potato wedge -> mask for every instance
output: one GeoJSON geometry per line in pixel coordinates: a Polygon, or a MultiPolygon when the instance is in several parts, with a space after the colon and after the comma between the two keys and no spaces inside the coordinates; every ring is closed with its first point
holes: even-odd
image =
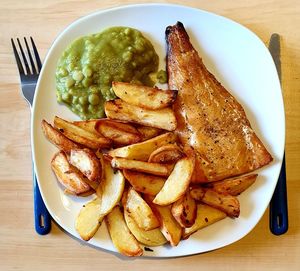
{"type": "Polygon", "coordinates": [[[141,136],[141,141],[144,141],[150,139],[159,135],[162,133],[162,130],[157,128],[147,126],[143,126],[139,125],[139,126],[135,128],[137,129],[141,136]]]}
{"type": "Polygon", "coordinates": [[[79,126],[75,125],[71,122],[62,119],[56,116],[55,115],[54,122],[54,127],[58,129],[67,137],[73,141],[80,144],[90,148],[92,149],[105,148],[109,148],[111,145],[111,141],[108,139],[102,136],[96,136],[95,134],[83,129],[79,126]]]}
{"type": "Polygon", "coordinates": [[[120,203],[121,207],[125,208],[126,206],[128,192],[129,186],[128,187],[125,183],[125,186],[121,199],[120,203]]]}
{"type": "Polygon", "coordinates": [[[90,119],[92,120],[77,121],[71,122],[75,125],[93,134],[97,137],[103,137],[103,135],[99,134],[99,133],[95,128],[95,126],[96,122],[100,119],[90,119]]]}
{"type": "Polygon", "coordinates": [[[194,159],[187,157],[180,159],[176,164],[172,172],[166,181],[162,189],[156,196],[153,201],[155,204],[162,205],[168,205],[178,200],[182,196],[183,196],[187,189],[188,188],[193,171],[194,167],[194,159]]]}
{"type": "Polygon", "coordinates": [[[98,187],[96,192],[99,198],[101,198],[101,208],[100,210],[101,214],[105,215],[109,213],[119,202],[122,196],[124,190],[125,184],[125,180],[123,174],[118,170],[114,171],[111,167],[109,163],[105,161],[104,164],[104,178],[100,183],[98,187]]]}
{"type": "Polygon", "coordinates": [[[171,164],[167,164],[151,163],[142,161],[132,160],[124,158],[116,157],[111,160],[111,164],[113,168],[123,169],[127,169],[146,173],[161,176],[167,176],[171,173],[174,166],[171,164]]]}
{"type": "Polygon", "coordinates": [[[141,136],[137,129],[133,126],[129,124],[124,123],[110,120],[106,119],[101,119],[103,120],[100,120],[96,123],[95,128],[100,133],[107,138],[108,138],[113,141],[114,145],[119,146],[121,146],[133,144],[138,142],[141,140],[141,136]]]}
{"type": "Polygon", "coordinates": [[[175,144],[168,144],[163,146],[162,146],[157,149],[151,153],[148,162],[161,163],[166,163],[175,162],[182,158],[184,155],[184,154],[179,147],[175,144]]]}
{"type": "Polygon", "coordinates": [[[154,229],[150,230],[147,231],[140,228],[129,214],[126,208],[124,208],[124,217],[127,225],[130,231],[140,243],[141,243],[148,246],[157,246],[164,245],[167,241],[163,234],[162,233],[159,228],[154,229]]]}
{"type": "Polygon", "coordinates": [[[86,241],[90,240],[95,234],[100,226],[105,216],[101,214],[100,209],[101,204],[101,200],[98,196],[97,198],[89,202],[83,206],[78,215],[75,222],[75,228],[76,230],[79,234],[82,239],[86,241]]]}
{"type": "MultiPolygon", "coordinates": [[[[99,181],[92,181],[88,179],[88,178],[84,176],[84,180],[86,184],[87,183],[91,188],[91,191],[89,191],[82,193],[78,194],[78,196],[88,196],[96,192],[98,188],[99,184],[99,181]]],[[[102,179],[103,178],[99,179],[102,180],[102,179]]],[[[80,173],[82,173],[81,171],[80,173]]]]}
{"type": "Polygon", "coordinates": [[[126,204],[126,210],[128,213],[134,220],[138,226],[140,228],[146,231],[154,229],[159,227],[159,222],[152,210],[146,202],[140,195],[138,192],[137,192],[132,188],[131,187],[128,191],[127,195],[126,204]]]}
{"type": "Polygon", "coordinates": [[[240,213],[240,206],[239,202],[237,198],[228,194],[222,194],[215,191],[211,189],[199,187],[194,187],[190,192],[192,197],[196,200],[204,203],[210,206],[220,210],[226,213],[228,216],[233,217],[238,217],[240,213]]]}
{"type": "Polygon", "coordinates": [[[100,162],[94,152],[89,149],[85,148],[86,149],[72,149],[70,153],[70,157],[69,159],[70,163],[78,169],[92,182],[98,182],[98,184],[101,180],[102,174],[102,167],[100,162]]]}
{"type": "Polygon", "coordinates": [[[121,157],[129,159],[134,159],[144,161],[148,161],[150,155],[153,151],[159,147],[169,143],[173,143],[176,141],[177,137],[174,133],[166,133],[150,139],[146,141],[138,143],[132,145],[119,148],[113,150],[108,152],[109,155],[113,157],[121,157]]]}
{"type": "Polygon", "coordinates": [[[114,245],[118,251],[122,254],[126,256],[140,256],[143,254],[143,250],[138,242],[132,233],[130,232],[124,219],[123,213],[121,211],[119,206],[115,206],[111,212],[105,217],[106,224],[111,238],[114,245]]]}
{"type": "Polygon", "coordinates": [[[100,119],[96,121],[95,127],[96,131],[100,132],[101,134],[101,130],[103,130],[111,128],[116,128],[125,132],[126,132],[139,135],[139,133],[136,127],[131,124],[123,122],[117,120],[113,120],[106,118],[102,119],[100,119]]]}
{"type": "Polygon", "coordinates": [[[189,192],[186,192],[184,196],[183,196],[178,200],[172,204],[172,206],[171,211],[173,216],[182,228],[183,227],[190,227],[194,224],[197,214],[197,205],[195,201],[191,196],[189,192]]]}
{"type": "Polygon", "coordinates": [[[49,141],[58,147],[58,148],[66,153],[70,153],[71,149],[79,149],[82,147],[69,139],[58,130],[56,129],[50,124],[47,121],[43,120],[42,121],[41,126],[44,134],[49,141]]]}
{"type": "Polygon", "coordinates": [[[124,101],[129,104],[135,105],[143,108],[150,109],[154,110],[164,108],[172,105],[176,98],[178,92],[174,90],[163,90],[155,88],[122,82],[112,82],[112,88],[117,97],[118,97],[124,101]]]}
{"type": "Polygon", "coordinates": [[[192,226],[188,228],[184,228],[183,231],[182,237],[183,239],[187,239],[191,234],[205,227],[223,219],[226,218],[226,213],[223,212],[219,210],[209,206],[205,204],[197,204],[197,216],[195,222],[192,226]]]}
{"type": "Polygon", "coordinates": [[[135,190],[144,194],[147,194],[155,196],[161,189],[163,186],[165,182],[166,178],[157,176],[134,171],[124,169],[123,172],[124,176],[129,182],[135,190]]]}
{"type": "Polygon", "coordinates": [[[102,180],[97,189],[97,193],[98,197],[94,200],[84,206],[80,212],[77,218],[76,223],[76,229],[80,235],[82,239],[87,240],[93,237],[100,225],[103,219],[119,202],[124,190],[125,182],[124,178],[121,172],[116,172],[115,174],[110,166],[107,162],[104,167],[105,179],[102,180]]]}
{"type": "Polygon", "coordinates": [[[182,229],[173,216],[171,212],[171,206],[160,206],[153,203],[152,200],[151,196],[147,195],[145,195],[145,199],[146,201],[152,209],[154,213],[158,219],[160,223],[160,229],[162,233],[169,242],[170,242],[171,246],[177,246],[181,239],[182,231],[182,229]]]}
{"type": "Polygon", "coordinates": [[[85,178],[81,172],[70,164],[64,152],[60,151],[61,152],[56,153],[53,158],[51,162],[51,167],[60,183],[65,187],[67,188],[67,190],[77,195],[86,192],[90,190],[90,186],[85,182],[85,178]]]}
{"type": "Polygon", "coordinates": [[[90,191],[83,193],[78,194],[78,196],[88,196],[96,192],[97,189],[99,185],[99,182],[95,181],[91,181],[87,178],[84,175],[84,181],[91,187],[91,191],[90,191]]]}
{"type": "Polygon", "coordinates": [[[99,160],[99,161],[101,165],[102,170],[101,173],[101,180],[104,179],[105,174],[104,167],[104,158],[103,154],[99,148],[95,153],[95,154],[99,160]]]}
{"type": "Polygon", "coordinates": [[[220,181],[208,183],[204,185],[205,187],[210,188],[214,190],[219,193],[227,193],[233,196],[237,196],[243,192],[255,182],[258,175],[259,174],[252,174],[245,176],[241,176],[220,181]]]}
{"type": "Polygon", "coordinates": [[[177,128],[177,123],[176,118],[174,112],[171,108],[165,108],[156,110],[152,110],[146,109],[133,105],[131,105],[119,99],[114,100],[105,102],[104,108],[106,115],[108,118],[122,121],[126,121],[152,127],[163,129],[169,131],[173,131],[177,128]]]}

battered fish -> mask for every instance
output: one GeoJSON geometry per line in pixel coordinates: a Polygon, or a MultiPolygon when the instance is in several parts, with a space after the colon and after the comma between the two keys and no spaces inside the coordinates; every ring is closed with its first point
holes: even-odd
{"type": "Polygon", "coordinates": [[[198,54],[190,42],[189,37],[182,23],[178,22],[176,25],[167,27],[166,32],[166,39],[168,48],[167,57],[167,65],[169,89],[178,89],[178,95],[174,108],[178,124],[177,128],[177,132],[182,143],[190,146],[194,149],[196,157],[196,170],[193,176],[193,182],[208,182],[220,180],[230,177],[247,173],[266,165],[272,161],[271,156],[253,130],[247,118],[244,110],[238,102],[217,80],[206,68],[198,54]]]}

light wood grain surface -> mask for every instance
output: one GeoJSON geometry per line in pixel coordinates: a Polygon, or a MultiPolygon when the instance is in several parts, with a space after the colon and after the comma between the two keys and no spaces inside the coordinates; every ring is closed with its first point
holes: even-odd
{"type": "Polygon", "coordinates": [[[0,116],[0,215],[0,270],[160,270],[267,270],[300,270],[300,202],[298,198],[300,193],[300,30],[300,1],[265,0],[239,1],[229,0],[209,1],[205,0],[195,1],[171,1],[176,3],[199,8],[231,18],[252,30],[266,43],[273,31],[282,35],[282,57],[283,87],[286,115],[286,153],[290,226],[287,234],[280,236],[274,236],[269,232],[268,210],[253,231],[241,240],[233,244],[219,250],[199,255],[172,259],[126,259],[111,253],[82,244],[67,234],[53,222],[51,234],[42,237],[35,233],[33,223],[33,206],[30,138],[30,114],[29,107],[20,94],[18,75],[10,44],[10,37],[34,36],[42,59],[57,35],[68,25],[79,17],[100,9],[135,2],[129,1],[119,1],[41,0],[0,0],[0,116]]]}

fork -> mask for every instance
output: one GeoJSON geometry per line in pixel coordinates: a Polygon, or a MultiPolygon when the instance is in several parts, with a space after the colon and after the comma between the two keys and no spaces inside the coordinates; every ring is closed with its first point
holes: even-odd
{"type": "MultiPolygon", "coordinates": [[[[30,37],[31,44],[33,53],[34,53],[34,59],[33,57],[26,38],[24,36],[24,40],[26,48],[27,58],[26,56],[20,42],[19,38],[17,38],[17,42],[19,47],[20,55],[16,48],[15,43],[13,39],[11,39],[13,50],[16,61],[20,76],[21,86],[23,96],[27,101],[32,108],[32,106],[36,84],[41,70],[42,64],[36,47],[32,37],[30,37]]],[[[34,211],[35,229],[38,234],[44,235],[50,232],[51,228],[51,217],[41,196],[39,188],[33,166],[33,183],[34,205],[34,211]]]]}

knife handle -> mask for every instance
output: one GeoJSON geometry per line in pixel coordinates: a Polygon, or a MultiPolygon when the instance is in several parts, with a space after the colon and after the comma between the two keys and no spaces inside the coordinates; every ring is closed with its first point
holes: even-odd
{"type": "Polygon", "coordinates": [[[47,209],[41,196],[39,188],[34,170],[33,172],[33,183],[34,203],[34,211],[35,229],[37,233],[41,235],[45,235],[49,233],[51,229],[51,217],[47,209]]]}
{"type": "Polygon", "coordinates": [[[288,229],[288,214],[287,199],[286,176],[285,157],[285,153],[284,155],[280,173],[278,181],[272,198],[270,204],[270,228],[271,232],[275,235],[280,235],[285,233],[288,229]]]}

